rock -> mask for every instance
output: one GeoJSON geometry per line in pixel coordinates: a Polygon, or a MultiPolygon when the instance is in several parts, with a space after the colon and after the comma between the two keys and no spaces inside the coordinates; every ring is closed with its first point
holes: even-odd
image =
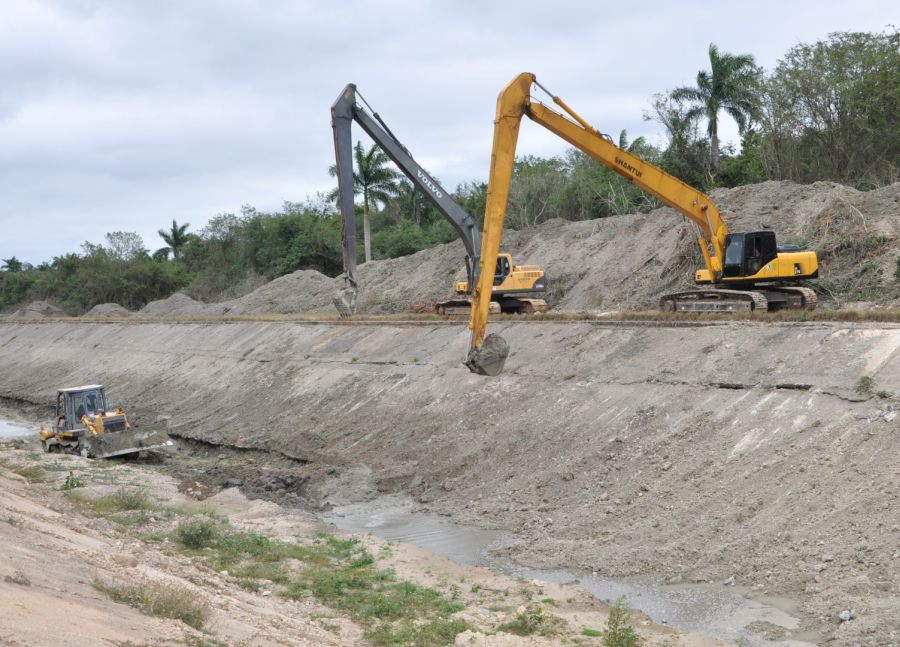
{"type": "Polygon", "coordinates": [[[842,622],[848,622],[855,617],[855,616],[852,610],[842,610],[838,615],[839,620],[842,622]]]}

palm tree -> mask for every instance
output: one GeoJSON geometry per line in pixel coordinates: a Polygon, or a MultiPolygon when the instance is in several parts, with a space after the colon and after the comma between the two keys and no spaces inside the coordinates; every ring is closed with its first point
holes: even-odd
{"type": "Polygon", "coordinates": [[[171,230],[167,231],[162,229],[158,230],[158,234],[164,241],[168,247],[172,250],[173,258],[178,259],[181,248],[188,242],[188,236],[186,231],[190,224],[186,223],[179,226],[173,218],[171,230]]]}
{"type": "Polygon", "coordinates": [[[718,113],[723,110],[733,118],[739,127],[739,132],[743,134],[756,112],[759,70],[752,55],[747,54],[741,55],[721,54],[715,44],[711,43],[709,47],[710,71],[701,70],[697,73],[697,87],[679,87],[670,94],[677,101],[686,100],[695,104],[686,115],[689,119],[704,115],[707,119],[710,142],[712,168],[716,173],[719,169],[718,113]]]}
{"type": "MultiPolygon", "coordinates": [[[[386,204],[391,198],[397,194],[397,181],[400,173],[388,166],[389,159],[377,145],[373,144],[368,150],[364,150],[361,142],[357,141],[354,150],[354,157],[356,169],[354,173],[354,194],[363,196],[364,236],[365,262],[372,261],[371,248],[370,219],[370,212],[376,208],[379,203],[386,204]]],[[[329,169],[329,174],[334,178],[337,174],[336,166],[332,165],[329,169]]],[[[330,194],[336,198],[337,190],[330,194]]]]}
{"type": "Polygon", "coordinates": [[[19,272],[23,270],[23,263],[13,255],[10,259],[2,259],[3,265],[1,269],[4,271],[13,273],[14,272],[19,272]]]}

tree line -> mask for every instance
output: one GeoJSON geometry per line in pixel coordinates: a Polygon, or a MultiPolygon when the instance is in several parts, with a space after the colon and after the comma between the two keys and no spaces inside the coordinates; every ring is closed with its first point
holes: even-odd
{"type": "MultiPolygon", "coordinates": [[[[791,180],[802,183],[829,180],[868,189],[900,180],[900,31],[893,27],[881,33],[842,32],[815,43],[794,46],[766,73],[750,54],[729,54],[710,44],[708,67],[698,72],[694,84],[655,94],[643,118],[661,125],[665,139],[659,146],[619,131],[617,144],[702,190],[773,180],[791,180]],[[740,147],[720,143],[719,125],[726,114],[738,124],[740,147]]],[[[175,222],[158,232],[165,246],[151,253],[136,233],[110,232],[102,243],[85,243],[80,253],[68,253],[34,267],[11,257],[0,264],[0,311],[31,299],[51,299],[70,312],[84,312],[97,303],[113,301],[133,309],[181,289],[208,301],[236,296],[268,280],[299,269],[314,269],[333,277],[342,271],[341,228],[334,192],[297,203],[287,201],[279,211],[267,214],[245,206],[239,214],[219,214],[197,232],[175,222]]],[[[656,201],[612,171],[573,148],[558,157],[522,156],[516,160],[507,213],[507,226],[515,228],[534,226],[554,218],[578,220],[645,211],[657,206],[656,201]]],[[[400,256],[456,239],[455,233],[418,190],[392,167],[381,149],[355,144],[355,182],[363,224],[359,261],[400,256]]],[[[488,189],[483,179],[460,183],[452,197],[480,223],[488,189]]]]}

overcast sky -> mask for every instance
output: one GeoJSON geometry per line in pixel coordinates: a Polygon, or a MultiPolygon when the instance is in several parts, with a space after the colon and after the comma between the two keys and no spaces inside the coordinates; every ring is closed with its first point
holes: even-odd
{"type": "MultiPolygon", "coordinates": [[[[725,52],[754,54],[758,63],[770,70],[789,47],[844,30],[880,31],[900,20],[896,0],[709,2],[442,1],[157,0],[0,0],[0,255],[36,263],[79,248],[84,241],[101,242],[108,231],[137,231],[151,251],[163,245],[155,232],[175,219],[197,230],[219,212],[237,212],[244,203],[268,211],[334,186],[326,168],[334,162],[329,107],[347,82],[353,82],[413,154],[450,189],[469,179],[486,179],[495,99],[500,89],[518,72],[529,71],[603,132],[660,137],[659,127],[641,120],[653,93],[694,81],[697,71],[707,65],[707,46],[712,40],[725,52]]],[[[518,151],[546,156],[564,153],[565,145],[534,124],[524,123],[518,151]]],[[[724,125],[726,138],[736,136],[731,122],[724,125]]]]}

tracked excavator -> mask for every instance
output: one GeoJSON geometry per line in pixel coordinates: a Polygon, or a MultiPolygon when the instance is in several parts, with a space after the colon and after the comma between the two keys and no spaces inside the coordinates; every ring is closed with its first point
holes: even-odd
{"type": "MultiPolygon", "coordinates": [[[[710,197],[675,178],[656,166],[614,145],[611,138],[597,130],[538,82],[532,73],[522,73],[513,79],[498,96],[480,262],[484,268],[493,266],[501,237],[512,175],[519,128],[523,115],[528,117],[657,198],[696,225],[704,266],[694,274],[698,289],[664,295],[659,302],[661,310],[675,312],[708,312],[761,311],[781,309],[814,309],[817,304],[816,293],[801,282],[818,276],[818,261],[814,251],[805,251],[795,246],[777,247],[774,231],[768,230],[731,233],[710,197]],[[545,92],[565,115],[532,97],[533,86],[545,92]]],[[[491,287],[482,277],[475,286],[470,315],[471,340],[466,364],[474,373],[497,376],[502,370],[509,350],[506,342],[496,334],[486,335],[487,315],[485,297],[491,287]]]]}
{"type": "MultiPolygon", "coordinates": [[[[347,84],[331,108],[337,170],[339,201],[342,217],[342,243],[345,285],[334,298],[334,304],[341,316],[355,315],[358,286],[356,267],[356,218],[354,200],[354,180],[352,164],[351,122],[356,121],[454,228],[462,240],[466,249],[465,280],[455,281],[453,298],[434,304],[437,314],[468,314],[471,306],[471,288],[478,279],[481,238],[475,220],[453,200],[447,191],[416,162],[408,150],[401,144],[378,114],[369,106],[353,84],[347,84]]],[[[491,283],[488,307],[490,312],[530,313],[547,311],[546,300],[534,296],[546,291],[546,273],[537,265],[515,265],[510,254],[495,252],[489,275],[491,283]]]]}

